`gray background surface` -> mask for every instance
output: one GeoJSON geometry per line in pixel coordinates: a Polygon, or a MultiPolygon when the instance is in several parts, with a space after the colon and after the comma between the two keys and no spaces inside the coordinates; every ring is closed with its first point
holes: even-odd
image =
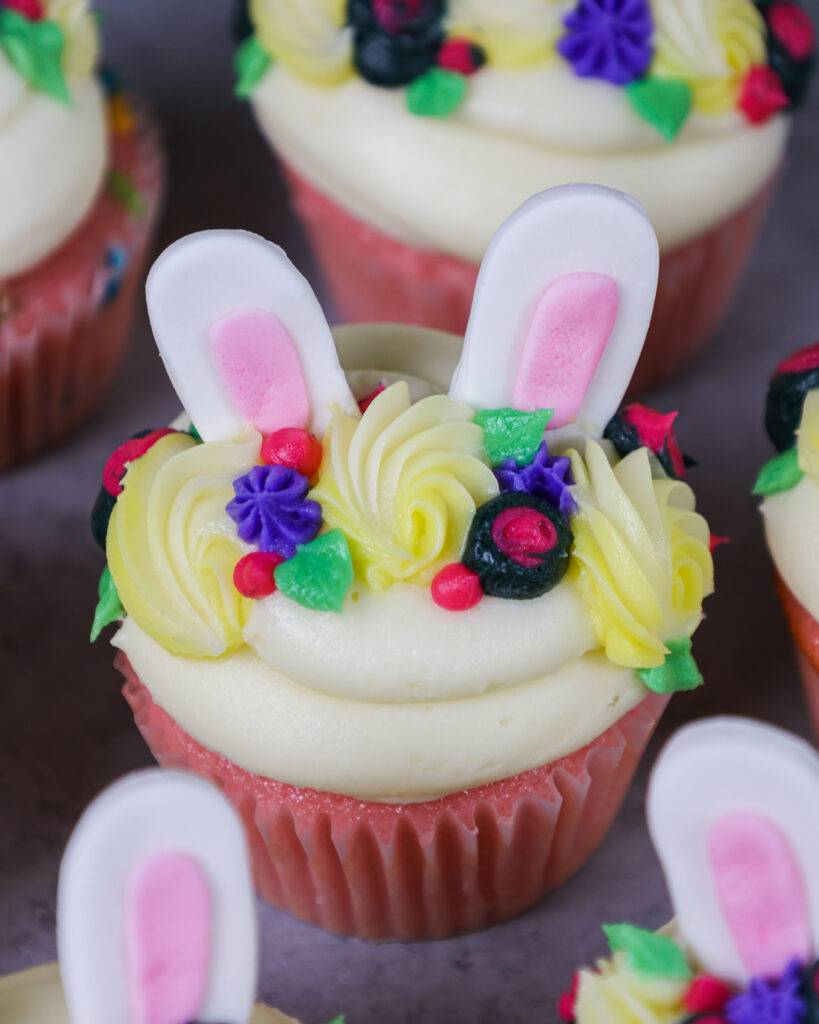
{"type": "MultiPolygon", "coordinates": [[[[576,966],[604,952],[600,921],[631,919],[646,926],[659,926],[670,914],[664,885],[644,828],[643,803],[647,766],[675,726],[702,715],[736,711],[778,722],[806,735],[808,727],[783,619],[771,587],[771,572],[750,490],[757,469],[772,452],[760,424],[766,383],[777,359],[819,337],[819,89],[796,123],[788,167],[770,220],[732,313],[708,353],[677,384],[646,397],[661,410],[679,408],[682,445],[702,462],[690,479],[715,533],[731,535],[731,544],[717,553],[718,590],[694,645],[707,687],[674,699],[610,836],[584,870],[568,885],[518,920],[476,935],[435,943],[377,945],[336,938],[261,906],[262,943],[261,998],[312,1024],[346,1013],[350,1024],[376,1024],[381,1021],[463,1024],[555,1020],[554,1004],[576,966]]],[[[103,558],[88,534],[88,514],[107,454],[136,428],[168,422],[177,405],[159,362],[140,306],[126,369],[93,421],[57,451],[0,479],[0,974],[54,958],[54,904],[60,851],[82,807],[109,781],[152,760],[133,726],[107,642],[90,647],[87,638],[103,558]]],[[[280,179],[246,108],[233,100],[226,0],[108,0],[105,30],[108,58],[153,107],[167,138],[171,191],[156,250],[191,229],[244,226],[282,243],[314,282],[317,278],[283,197],[280,179]]]]}

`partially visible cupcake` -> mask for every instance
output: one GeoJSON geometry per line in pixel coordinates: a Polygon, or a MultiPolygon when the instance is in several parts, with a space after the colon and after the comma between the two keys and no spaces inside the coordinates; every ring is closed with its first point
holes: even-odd
{"type": "Polygon", "coordinates": [[[251,34],[237,51],[238,95],[249,97],[261,128],[287,173],[295,209],[302,219],[343,319],[405,322],[463,332],[480,261],[497,226],[532,193],[569,182],[596,182],[632,194],[645,206],[659,237],[662,259],[653,323],[632,385],[639,390],[672,374],[704,345],[730,303],[761,226],[784,156],[792,113],[804,96],[814,54],[814,31],[803,8],[786,0],[414,0],[249,0],[251,34]]]}
{"type": "Polygon", "coordinates": [[[775,566],[778,592],[790,626],[815,729],[819,735],[819,347],[819,343],[797,352],[779,365],[768,390],[765,418],[766,430],[778,454],[762,468],[753,493],[763,497],[761,508],[768,547],[775,566]]]}
{"type": "Polygon", "coordinates": [[[85,0],[5,0],[0,6],[0,340],[0,469],[31,455],[60,439],[94,408],[121,362],[150,232],[157,211],[162,185],[161,159],[154,127],[109,77],[98,77],[98,30],[95,16],[85,0]]]}
{"type": "Polygon", "coordinates": [[[676,918],[657,933],[626,923],[604,926],[612,956],[578,972],[558,1008],[560,1019],[570,1024],[810,1024],[819,1018],[819,836],[811,810],[819,800],[819,754],[802,740],[769,725],[727,716],[684,727],[666,746],[653,770],[647,798],[648,827],[664,870],[676,918]]]}

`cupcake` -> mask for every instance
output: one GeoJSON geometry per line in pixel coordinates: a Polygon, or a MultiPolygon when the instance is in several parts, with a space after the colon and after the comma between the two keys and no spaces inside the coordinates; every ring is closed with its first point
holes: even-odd
{"type": "Polygon", "coordinates": [[[60,870],[57,907],[57,938],[59,961],[0,978],[0,1020],[9,1024],[142,1024],[153,1022],[231,1021],[237,1024],[297,1024],[278,1011],[253,1003],[256,989],[258,942],[255,907],[246,846],[240,822],[230,804],[213,788],[194,776],[151,769],[128,775],[104,791],[85,811],[67,847],[60,870]]]}
{"type": "Polygon", "coordinates": [[[595,182],[632,194],[646,207],[659,238],[662,259],[653,321],[632,386],[642,389],[672,374],[706,343],[731,301],[765,215],[784,155],[792,112],[804,96],[813,59],[814,33],[806,13],[789,0],[461,0],[249,0],[248,36],[237,51],[238,95],[249,98],[261,129],[281,161],[293,200],[337,305],[346,321],[404,321],[463,333],[481,260],[494,230],[525,199],[542,189],[570,182],[595,182]]]}
{"type": "Polygon", "coordinates": [[[618,1024],[631,1021],[654,1024],[809,1024],[819,1017],[819,884],[817,873],[819,834],[808,810],[819,802],[819,755],[807,743],[777,728],[748,720],[725,717],[698,723],[681,730],[668,744],[654,768],[647,799],[648,826],[664,870],[677,919],[657,934],[628,923],[603,926],[613,956],[575,974],[574,984],[558,1005],[561,1019],[572,1024],[618,1024]]]}
{"type": "Polygon", "coordinates": [[[96,406],[121,361],[148,240],[161,192],[161,161],[154,128],[108,75],[100,81],[96,72],[98,53],[97,23],[85,0],[5,0],[0,6],[0,294],[0,469],[58,441],[96,406]]]}
{"type": "Polygon", "coordinates": [[[430,938],[478,928],[516,914],[573,874],[603,838],[670,693],[700,684],[690,644],[713,580],[708,526],[696,511],[670,416],[635,405],[616,413],[650,320],[658,262],[656,239],[644,211],[629,197],[593,185],[544,192],[524,205],[498,232],[483,263],[466,339],[409,327],[349,326],[338,333],[338,351],[314,294],[280,249],[246,232],[212,231],[187,237],[165,251],[148,276],[148,308],[158,347],[189,419],[132,437],[107,462],[93,526],[108,555],[93,632],[121,620],[114,642],[137,724],[160,764],[184,767],[214,780],[239,808],[249,834],[258,890],[271,903],[330,930],[372,938],[430,938]]]}
{"type": "Polygon", "coordinates": [[[778,453],[761,469],[753,492],[763,498],[761,509],[767,543],[775,568],[777,590],[790,627],[815,730],[819,733],[819,570],[819,400],[819,343],[799,351],[780,364],[771,382],[766,403],[765,424],[768,435],[778,453]]]}

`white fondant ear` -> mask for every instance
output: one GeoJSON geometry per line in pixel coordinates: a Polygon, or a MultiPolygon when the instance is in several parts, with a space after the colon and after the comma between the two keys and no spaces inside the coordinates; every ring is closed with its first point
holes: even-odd
{"type": "Polygon", "coordinates": [[[547,430],[547,439],[572,439],[582,434],[599,435],[619,406],[638,359],[650,321],[656,289],[659,255],[657,240],[647,214],[634,199],[616,191],[593,185],[567,185],[540,193],[523,204],[499,229],[489,246],[480,269],[460,362],[453,377],[450,394],[478,409],[512,407],[520,409],[555,408],[555,415],[547,430]]]}
{"type": "Polygon", "coordinates": [[[182,772],[151,769],[129,775],[104,791],[85,811],[67,846],[60,870],[57,913],[58,956],[72,1024],[181,1024],[188,1021],[247,1024],[256,995],[258,944],[254,897],[243,830],[233,808],[211,784],[182,772]]]}
{"type": "Polygon", "coordinates": [[[664,870],[680,928],[696,958],[708,972],[743,986],[754,976],[778,976],[794,957],[806,962],[817,954],[819,931],[819,831],[815,818],[819,801],[819,754],[803,741],[777,728],[739,718],[716,718],[685,727],[667,745],[654,767],[647,797],[647,814],[650,833],[664,870]]]}
{"type": "Polygon", "coordinates": [[[185,236],[164,251],[152,267],[146,285],[148,311],[155,338],[173,386],[204,441],[230,441],[248,422],[265,434],[283,426],[307,427],[321,437],[335,406],[355,416],[359,413],[338,361],[330,329],[311,287],[278,246],[246,231],[212,230],[185,236]]]}

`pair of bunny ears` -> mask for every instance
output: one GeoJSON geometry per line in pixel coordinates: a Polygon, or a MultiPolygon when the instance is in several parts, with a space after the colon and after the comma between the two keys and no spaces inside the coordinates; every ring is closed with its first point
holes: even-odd
{"type": "MultiPolygon", "coordinates": [[[[572,184],[540,193],[521,206],[498,230],[481,265],[461,359],[451,382],[450,394],[476,408],[556,409],[549,431],[556,438],[601,433],[619,405],[640,354],[652,312],[658,272],[658,243],[645,211],[630,196],[597,186],[572,184]]],[[[178,395],[204,441],[230,441],[248,421],[265,434],[284,426],[304,427],[321,437],[335,408],[357,416],[358,410],[338,360],[331,333],[314,293],[280,248],[248,232],[219,230],[189,235],[169,247],[155,262],[147,281],[148,310],[158,347],[178,395]]]]}
{"type": "Polygon", "coordinates": [[[777,728],[741,718],[716,718],[684,728],[666,746],[653,770],[646,803],[649,829],[665,873],[681,931],[699,963],[710,973],[744,987],[753,976],[779,978],[793,958],[808,965],[819,953],[819,754],[807,743],[777,728]]]}
{"type": "Polygon", "coordinates": [[[227,1024],[247,1024],[256,997],[258,950],[256,911],[244,834],[237,815],[226,799],[210,784],[182,772],[149,769],[127,776],[107,789],[86,809],[66,848],[60,871],[57,913],[57,939],[61,975],[71,1022],[81,1024],[185,1024],[194,1021],[227,1024]]]}

